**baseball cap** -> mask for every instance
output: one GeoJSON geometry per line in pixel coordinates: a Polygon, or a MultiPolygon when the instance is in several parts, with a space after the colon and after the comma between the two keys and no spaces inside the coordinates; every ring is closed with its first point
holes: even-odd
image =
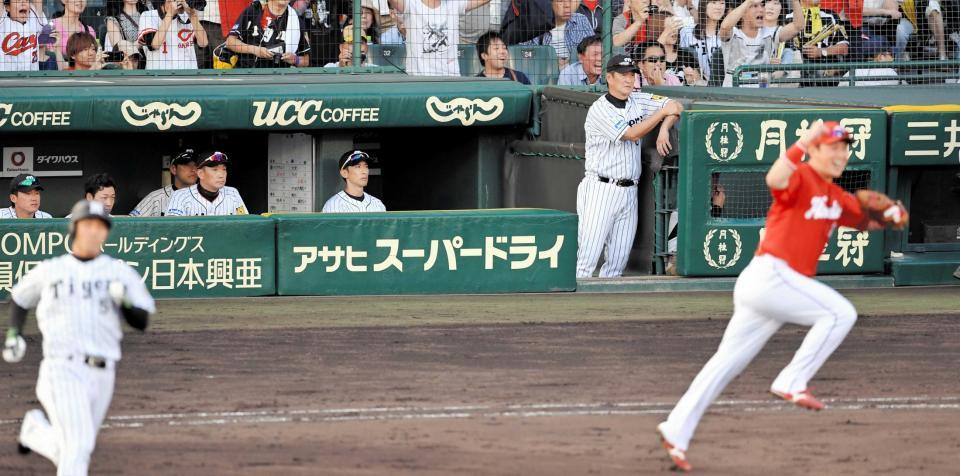
{"type": "Polygon", "coordinates": [[[607,63],[605,71],[608,72],[616,72],[621,73],[630,72],[639,73],[640,69],[636,66],[630,57],[622,54],[617,54],[610,58],[610,59],[607,63]]]}
{"type": "Polygon", "coordinates": [[[359,150],[347,151],[342,155],[339,161],[339,169],[342,170],[347,167],[355,165],[360,162],[366,162],[368,166],[375,163],[375,160],[367,153],[359,150]]]}
{"type": "Polygon", "coordinates": [[[186,164],[190,162],[198,163],[196,152],[192,149],[186,149],[176,156],[172,161],[172,165],[179,165],[186,164]]]}
{"type": "Polygon", "coordinates": [[[197,164],[198,169],[199,168],[210,166],[224,165],[226,166],[231,164],[226,154],[218,151],[211,154],[211,155],[205,158],[197,164]]]}
{"type": "Polygon", "coordinates": [[[112,224],[111,218],[101,202],[89,200],[79,200],[72,208],[71,212],[70,231],[73,232],[75,224],[83,219],[92,218],[97,218],[101,220],[110,228],[112,224]]]}
{"type": "Polygon", "coordinates": [[[829,144],[843,141],[850,145],[855,141],[840,123],[834,121],[824,122],[823,126],[826,130],[809,145],[829,144]]]}
{"type": "Polygon", "coordinates": [[[10,187],[10,194],[14,194],[18,192],[28,192],[32,190],[38,190],[43,191],[44,189],[40,184],[38,180],[34,175],[28,174],[19,174],[11,180],[10,187]]]}

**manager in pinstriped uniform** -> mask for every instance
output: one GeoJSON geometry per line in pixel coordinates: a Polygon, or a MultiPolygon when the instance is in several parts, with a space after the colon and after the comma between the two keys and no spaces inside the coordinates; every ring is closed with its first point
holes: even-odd
{"type": "Polygon", "coordinates": [[[578,237],[577,278],[592,276],[601,252],[605,251],[605,261],[600,271],[599,277],[619,277],[624,270],[636,232],[638,217],[637,185],[641,171],[641,139],[662,123],[657,142],[658,151],[665,156],[670,151],[669,130],[679,118],[683,108],[678,102],[667,98],[633,90],[635,75],[640,72],[630,58],[623,55],[614,55],[606,65],[607,94],[597,99],[588,112],[584,127],[586,135],[585,176],[577,189],[578,237]]]}

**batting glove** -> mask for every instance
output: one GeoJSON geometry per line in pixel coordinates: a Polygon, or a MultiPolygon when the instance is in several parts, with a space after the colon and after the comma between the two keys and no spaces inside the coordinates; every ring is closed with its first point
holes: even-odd
{"type": "Polygon", "coordinates": [[[26,348],[26,341],[19,335],[15,329],[9,329],[6,335],[2,356],[5,361],[9,363],[16,363],[21,361],[25,354],[26,348]]]}

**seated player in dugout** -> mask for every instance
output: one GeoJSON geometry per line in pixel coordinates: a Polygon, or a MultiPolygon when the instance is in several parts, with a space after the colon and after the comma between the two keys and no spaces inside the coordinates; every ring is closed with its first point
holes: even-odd
{"type": "Polygon", "coordinates": [[[197,172],[198,182],[190,187],[178,190],[170,197],[166,215],[171,216],[217,216],[244,215],[249,213],[237,189],[226,185],[228,172],[229,160],[225,153],[217,151],[201,160],[197,166],[197,172]]]}
{"type": "Polygon", "coordinates": [[[12,205],[7,208],[0,209],[0,219],[11,218],[9,219],[24,218],[53,218],[50,214],[39,210],[41,201],[41,192],[44,190],[35,176],[28,174],[19,174],[11,180],[9,199],[12,205]]]}
{"type": "Polygon", "coordinates": [[[385,206],[380,200],[364,191],[369,179],[369,167],[374,161],[370,155],[360,150],[353,150],[343,154],[339,161],[339,172],[344,181],[344,189],[326,201],[322,209],[323,213],[350,213],[373,212],[386,212],[385,206]]]}
{"type": "Polygon", "coordinates": [[[178,190],[187,188],[197,183],[197,156],[193,149],[185,149],[172,160],[169,169],[171,177],[171,184],[151,192],[140,201],[130,213],[130,216],[163,216],[166,211],[171,195],[178,190]]]}
{"type": "MultiPolygon", "coordinates": [[[[100,173],[89,177],[86,181],[84,188],[84,198],[89,201],[95,201],[101,203],[105,212],[112,217],[112,210],[116,201],[116,186],[112,177],[105,173],[100,173]]],[[[72,214],[65,216],[65,218],[72,218],[72,214]]]]}

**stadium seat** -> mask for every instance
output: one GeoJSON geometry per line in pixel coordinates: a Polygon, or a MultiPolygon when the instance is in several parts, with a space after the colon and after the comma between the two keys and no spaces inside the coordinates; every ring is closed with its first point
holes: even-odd
{"type": "Polygon", "coordinates": [[[368,46],[368,52],[370,59],[375,65],[388,67],[393,66],[403,70],[405,67],[405,46],[402,44],[372,44],[368,46]]]}
{"type": "Polygon", "coordinates": [[[540,85],[556,84],[559,74],[558,56],[552,46],[546,45],[512,45],[508,47],[512,68],[526,74],[533,84],[540,85]]]}
{"type": "Polygon", "coordinates": [[[461,76],[466,77],[476,76],[482,69],[477,52],[476,44],[462,44],[458,46],[458,57],[461,76]]]}

